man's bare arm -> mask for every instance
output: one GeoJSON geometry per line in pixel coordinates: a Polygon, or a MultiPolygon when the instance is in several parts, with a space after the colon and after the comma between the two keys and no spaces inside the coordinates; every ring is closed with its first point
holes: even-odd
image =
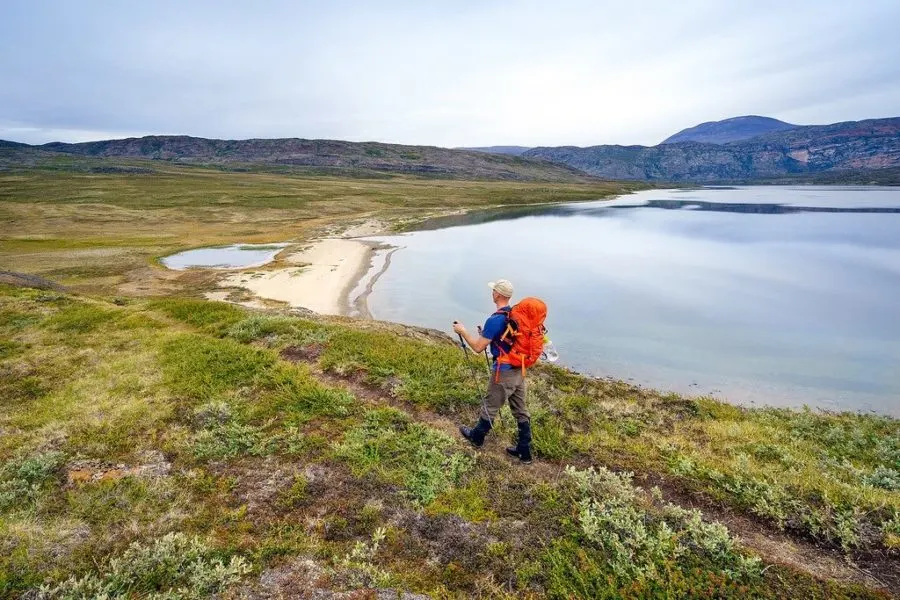
{"type": "Polygon", "coordinates": [[[485,350],[491,342],[491,340],[482,336],[469,333],[462,324],[458,322],[454,322],[454,331],[462,336],[466,343],[472,348],[474,352],[479,353],[485,350]]]}
{"type": "Polygon", "coordinates": [[[463,337],[475,353],[480,353],[486,349],[492,340],[476,335],[470,334],[466,332],[463,337]]]}

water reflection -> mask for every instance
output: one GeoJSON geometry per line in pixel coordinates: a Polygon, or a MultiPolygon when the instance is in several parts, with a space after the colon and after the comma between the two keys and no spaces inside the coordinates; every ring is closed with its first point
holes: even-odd
{"type": "Polygon", "coordinates": [[[370,308],[376,317],[445,329],[454,317],[475,325],[490,308],[482,283],[502,275],[514,281],[523,294],[544,296],[550,306],[550,325],[565,364],[584,371],[690,393],[717,393],[735,401],[900,413],[900,320],[896,306],[900,281],[900,189],[812,189],[807,187],[650,191],[605,202],[493,211],[436,220],[419,232],[385,240],[402,246],[370,296],[370,308]]]}
{"type": "Polygon", "coordinates": [[[271,261],[288,244],[238,244],[227,246],[202,248],[185,251],[162,258],[161,261],[167,268],[175,270],[183,270],[189,268],[235,269],[261,266],[271,261]]]}

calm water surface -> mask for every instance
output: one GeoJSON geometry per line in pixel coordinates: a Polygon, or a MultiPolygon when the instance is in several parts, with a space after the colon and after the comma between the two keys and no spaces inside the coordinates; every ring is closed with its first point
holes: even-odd
{"type": "Polygon", "coordinates": [[[176,270],[183,270],[189,268],[204,268],[227,269],[248,268],[261,266],[271,261],[288,244],[239,244],[227,246],[202,248],[185,251],[162,258],[161,262],[168,268],[176,270]]]}
{"type": "Polygon", "coordinates": [[[549,304],[548,328],[566,366],[598,376],[610,376],[657,388],[691,394],[709,394],[738,403],[869,411],[900,416],[900,188],[749,187],[643,192],[610,201],[480,213],[431,221],[421,231],[378,239],[400,247],[368,298],[369,308],[376,318],[411,323],[449,331],[453,319],[475,326],[493,309],[485,282],[501,277],[514,281],[518,296],[537,295],[549,304]]]}

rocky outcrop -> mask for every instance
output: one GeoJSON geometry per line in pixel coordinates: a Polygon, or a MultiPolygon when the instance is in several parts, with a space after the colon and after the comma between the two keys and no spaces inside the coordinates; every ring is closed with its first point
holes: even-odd
{"type": "Polygon", "coordinates": [[[737,182],[833,172],[849,173],[875,170],[900,166],[900,118],[891,118],[842,123],[822,126],[807,126],[770,133],[745,140],[723,144],[689,142],[665,144],[651,147],[637,146],[613,146],[536,148],[526,152],[523,156],[560,162],[600,177],[656,181],[689,182],[737,182]]]}

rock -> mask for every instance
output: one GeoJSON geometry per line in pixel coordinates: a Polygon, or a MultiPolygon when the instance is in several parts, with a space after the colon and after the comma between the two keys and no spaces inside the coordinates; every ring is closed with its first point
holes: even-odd
{"type": "Polygon", "coordinates": [[[66,467],[66,478],[68,487],[75,486],[91,482],[115,480],[129,476],[145,478],[159,478],[167,476],[171,471],[171,465],[160,451],[153,450],[142,453],[139,457],[141,461],[138,465],[113,464],[99,459],[83,459],[70,462],[66,467]]]}

